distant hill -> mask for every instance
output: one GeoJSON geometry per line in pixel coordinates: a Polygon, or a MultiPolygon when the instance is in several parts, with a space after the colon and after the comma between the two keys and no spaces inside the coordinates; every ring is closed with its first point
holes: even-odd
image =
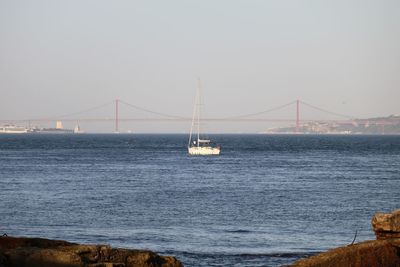
{"type": "Polygon", "coordinates": [[[296,126],[274,128],[269,129],[264,133],[285,133],[289,134],[293,133],[314,134],[400,134],[400,115],[391,115],[387,117],[380,117],[364,119],[358,119],[343,121],[316,121],[301,123],[299,128],[296,132],[296,126]]]}

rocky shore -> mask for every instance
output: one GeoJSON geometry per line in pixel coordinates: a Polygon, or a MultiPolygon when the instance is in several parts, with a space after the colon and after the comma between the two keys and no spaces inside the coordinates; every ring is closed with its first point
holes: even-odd
{"type": "MultiPolygon", "coordinates": [[[[63,241],[38,238],[14,237],[2,236],[0,240],[0,267],[123,267],[183,267],[183,263],[171,256],[161,256],[151,251],[113,248],[107,245],[82,245],[63,241]]],[[[289,266],[298,267],[400,267],[400,209],[389,213],[376,213],[372,219],[371,223],[377,239],[363,242],[333,249],[315,256],[297,261],[289,266]]]]}
{"type": "Polygon", "coordinates": [[[312,257],[306,259],[302,259],[289,266],[296,267],[322,267],[326,266],[333,267],[400,267],[400,209],[389,213],[379,213],[375,214],[371,221],[372,227],[375,233],[377,240],[367,241],[356,244],[349,245],[345,247],[336,248],[312,257]]]}
{"type": "Polygon", "coordinates": [[[61,241],[38,238],[12,237],[4,236],[0,238],[0,267],[183,267],[183,264],[175,258],[170,256],[161,256],[151,251],[113,248],[107,245],[83,245],[61,241]]]}

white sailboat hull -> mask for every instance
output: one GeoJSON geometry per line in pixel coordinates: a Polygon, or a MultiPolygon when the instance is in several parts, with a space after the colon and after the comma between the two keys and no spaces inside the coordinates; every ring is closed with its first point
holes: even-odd
{"type": "Polygon", "coordinates": [[[188,147],[188,151],[189,155],[219,155],[220,153],[220,148],[218,147],[200,147],[194,146],[192,147],[188,147]]]}

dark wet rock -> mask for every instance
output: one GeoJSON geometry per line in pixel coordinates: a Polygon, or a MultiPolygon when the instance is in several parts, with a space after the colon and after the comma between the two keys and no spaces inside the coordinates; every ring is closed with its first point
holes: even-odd
{"type": "Polygon", "coordinates": [[[36,238],[12,237],[0,237],[0,267],[96,267],[183,267],[182,263],[175,258],[170,256],[161,256],[153,252],[144,250],[122,249],[118,249],[105,245],[83,245],[61,241],[36,238]]]}

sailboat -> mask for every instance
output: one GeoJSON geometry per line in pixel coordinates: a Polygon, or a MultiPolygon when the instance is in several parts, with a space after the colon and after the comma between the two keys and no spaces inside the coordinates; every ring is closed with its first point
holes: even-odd
{"type": "Polygon", "coordinates": [[[76,134],[84,133],[81,129],[79,125],[79,124],[78,120],[77,123],[75,127],[73,132],[76,134]]]}
{"type": "Polygon", "coordinates": [[[201,102],[201,83],[199,79],[193,112],[192,122],[190,132],[188,146],[188,151],[189,155],[219,155],[221,150],[220,146],[213,147],[211,144],[211,140],[207,139],[201,139],[200,132],[201,131],[200,126],[201,121],[200,116],[202,103],[201,102]],[[192,132],[196,128],[197,135],[192,132]]]}

